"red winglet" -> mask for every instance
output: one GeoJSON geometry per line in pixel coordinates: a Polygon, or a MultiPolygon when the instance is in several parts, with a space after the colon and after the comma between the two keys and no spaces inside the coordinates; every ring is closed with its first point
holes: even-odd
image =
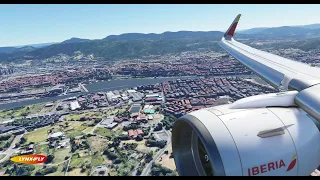
{"type": "Polygon", "coordinates": [[[240,19],[241,15],[242,14],[238,14],[237,16],[232,23],[226,32],[224,36],[225,37],[233,37],[235,30],[240,19]]]}

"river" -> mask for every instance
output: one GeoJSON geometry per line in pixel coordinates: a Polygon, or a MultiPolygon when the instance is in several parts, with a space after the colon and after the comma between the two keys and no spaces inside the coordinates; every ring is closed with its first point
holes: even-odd
{"type": "Polygon", "coordinates": [[[23,106],[40,103],[46,102],[50,102],[71,97],[94,92],[105,91],[109,91],[118,90],[126,88],[131,88],[142,85],[154,84],[172,80],[181,79],[194,78],[198,78],[196,77],[172,77],[168,78],[156,78],[130,79],[123,79],[107,81],[99,82],[86,85],[85,86],[89,92],[87,92],[75,93],[62,96],[49,97],[22,101],[3,104],[0,104],[0,109],[10,109],[23,106]]]}
{"type": "MultiPolygon", "coordinates": [[[[138,86],[152,84],[161,83],[167,81],[179,79],[185,79],[192,78],[190,79],[198,78],[200,78],[196,76],[183,76],[179,77],[165,77],[153,78],[131,79],[122,79],[106,81],[94,83],[86,85],[85,86],[89,92],[85,92],[70,94],[62,96],[49,97],[37,99],[20,101],[19,102],[15,102],[4,104],[0,104],[0,109],[9,109],[34,104],[46,102],[50,102],[71,97],[94,92],[119,90],[127,88],[132,88],[138,86]]],[[[256,76],[254,75],[241,75],[238,77],[252,78],[256,78],[256,76]]]]}

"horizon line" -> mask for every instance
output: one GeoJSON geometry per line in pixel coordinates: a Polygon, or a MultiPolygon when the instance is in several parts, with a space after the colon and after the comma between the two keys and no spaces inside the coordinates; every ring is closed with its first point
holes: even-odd
{"type": "MultiPolygon", "coordinates": [[[[164,31],[160,33],[155,33],[151,32],[147,33],[133,32],[125,32],[117,34],[111,34],[101,38],[102,39],[95,39],[76,37],[71,37],[68,39],[58,42],[45,42],[33,43],[22,45],[4,46],[0,46],[0,48],[6,48],[4,47],[13,48],[23,48],[21,47],[36,45],[50,43],[56,44],[61,43],[64,41],[69,40],[73,38],[85,39],[92,40],[101,40],[107,37],[112,36],[117,36],[125,34],[131,34],[135,33],[140,34],[146,34],[144,35],[151,34],[162,34],[168,32],[179,32],[183,31],[196,32],[205,32],[216,31],[224,33],[227,29],[225,30],[218,30],[200,31],[185,30],[173,31],[164,31]]],[[[260,28],[271,28],[286,27],[290,27],[303,26],[320,24],[320,23],[312,23],[312,24],[294,25],[279,26],[269,27],[256,27],[245,29],[237,29],[235,32],[243,31],[251,29],[260,28]]]]}

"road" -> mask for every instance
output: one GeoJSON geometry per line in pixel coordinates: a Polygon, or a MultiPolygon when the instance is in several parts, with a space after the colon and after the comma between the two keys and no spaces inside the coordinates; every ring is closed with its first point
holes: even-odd
{"type": "Polygon", "coordinates": [[[69,161],[66,168],[64,175],[65,177],[68,171],[69,166],[71,161],[72,156],[70,156],[69,161]]]}
{"type": "Polygon", "coordinates": [[[78,84],[78,85],[80,88],[81,89],[85,92],[88,92],[87,88],[81,83],[78,84]]]}
{"type": "Polygon", "coordinates": [[[69,159],[66,169],[64,174],[65,176],[68,171],[69,166],[71,161],[72,155],[69,159]]]}
{"type": "Polygon", "coordinates": [[[147,176],[149,173],[152,166],[152,163],[156,161],[157,161],[158,157],[159,159],[167,149],[171,142],[171,132],[170,132],[166,130],[163,131],[168,135],[167,143],[166,146],[162,149],[158,151],[158,152],[152,160],[148,163],[144,169],[141,174],[141,176],[147,176]]]}
{"type": "Polygon", "coordinates": [[[20,141],[20,140],[23,136],[25,134],[20,134],[22,135],[17,135],[12,142],[9,148],[5,151],[1,153],[0,154],[6,154],[6,156],[0,160],[0,163],[4,162],[6,160],[10,157],[12,153],[16,151],[17,149],[14,148],[16,143],[20,141]]]}
{"type": "MultiPolygon", "coordinates": [[[[147,136],[147,137],[151,137],[149,136],[153,133],[154,129],[153,127],[152,127],[147,136]]],[[[160,118],[155,124],[154,122],[155,125],[161,122],[164,118],[163,114],[162,117],[163,118],[160,118]]]]}
{"type": "Polygon", "coordinates": [[[60,95],[67,95],[68,89],[69,91],[69,86],[67,86],[66,90],[60,95]]]}
{"type": "Polygon", "coordinates": [[[54,166],[67,162],[65,161],[70,161],[68,162],[68,166],[71,160],[71,156],[72,157],[71,155],[67,160],[62,161],[58,163],[52,164],[53,163],[45,164],[40,164],[38,165],[50,166],[54,166]]]}
{"type": "Polygon", "coordinates": [[[137,172],[137,170],[139,167],[144,161],[144,159],[143,159],[138,163],[137,163],[132,172],[132,176],[136,176],[137,172]]]}
{"type": "Polygon", "coordinates": [[[95,173],[98,173],[102,170],[104,170],[105,174],[104,172],[103,176],[107,176],[108,172],[108,168],[107,165],[99,165],[95,167],[90,168],[92,169],[91,170],[90,176],[91,176],[95,173]]]}

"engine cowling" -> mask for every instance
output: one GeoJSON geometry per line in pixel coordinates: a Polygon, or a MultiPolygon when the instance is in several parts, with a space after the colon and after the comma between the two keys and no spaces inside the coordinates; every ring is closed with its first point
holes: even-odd
{"type": "Polygon", "coordinates": [[[282,107],[257,108],[245,109],[231,109],[229,104],[200,110],[192,112],[178,119],[174,124],[172,134],[172,142],[173,154],[177,170],[180,176],[197,176],[201,175],[226,176],[256,176],[263,175],[270,176],[274,175],[281,176],[309,176],[320,164],[320,130],[319,122],[315,120],[304,111],[296,107],[290,107],[286,108],[282,107]]]}

